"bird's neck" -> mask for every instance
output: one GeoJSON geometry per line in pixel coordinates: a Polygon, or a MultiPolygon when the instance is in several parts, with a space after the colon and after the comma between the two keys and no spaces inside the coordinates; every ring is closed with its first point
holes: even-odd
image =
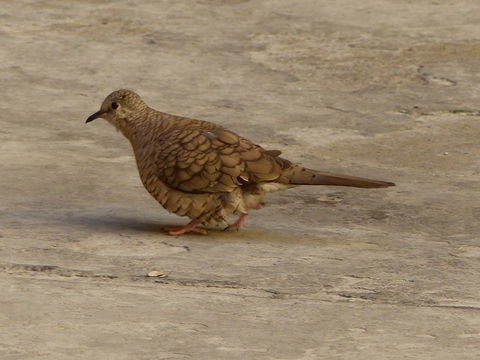
{"type": "Polygon", "coordinates": [[[151,140],[155,137],[159,136],[171,126],[171,119],[165,114],[150,108],[147,108],[142,111],[131,114],[126,118],[117,122],[117,129],[134,145],[143,142],[147,139],[151,140]]]}

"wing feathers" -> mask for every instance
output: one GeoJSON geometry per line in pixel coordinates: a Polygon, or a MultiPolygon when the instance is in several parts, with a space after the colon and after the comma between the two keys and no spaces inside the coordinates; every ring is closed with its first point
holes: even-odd
{"type": "Polygon", "coordinates": [[[159,137],[156,151],[157,161],[157,173],[160,179],[170,186],[176,189],[189,192],[230,192],[240,185],[264,182],[275,182],[293,185],[328,185],[373,188],[393,186],[393,183],[382,181],[317,171],[294,165],[289,161],[280,157],[281,152],[277,150],[267,150],[239,136],[232,132],[207,122],[194,122],[190,124],[182,123],[175,128],[171,128],[159,137]]]}

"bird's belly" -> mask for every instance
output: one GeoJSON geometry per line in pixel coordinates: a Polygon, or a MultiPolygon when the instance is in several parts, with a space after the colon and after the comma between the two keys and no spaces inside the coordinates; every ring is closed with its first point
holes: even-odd
{"type": "Polygon", "coordinates": [[[229,211],[224,207],[226,206],[224,194],[220,193],[188,193],[172,188],[160,180],[156,173],[155,167],[143,167],[137,162],[139,172],[142,183],[148,192],[168,211],[181,216],[187,216],[202,223],[209,224],[224,223],[229,211]]]}

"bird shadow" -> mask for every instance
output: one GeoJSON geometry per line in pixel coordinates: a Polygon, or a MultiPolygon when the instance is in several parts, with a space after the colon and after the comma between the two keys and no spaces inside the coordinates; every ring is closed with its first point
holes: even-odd
{"type": "MultiPolygon", "coordinates": [[[[83,214],[77,214],[61,220],[64,223],[68,223],[74,226],[85,228],[99,232],[131,232],[146,233],[168,235],[168,233],[163,229],[171,227],[181,227],[187,224],[189,219],[185,218],[183,222],[181,221],[176,222],[172,221],[159,222],[155,221],[150,221],[129,216],[105,214],[104,216],[83,214]]],[[[208,234],[211,238],[215,234],[219,234],[224,233],[221,228],[215,228],[207,227],[208,234]]],[[[191,232],[193,233],[183,234],[180,236],[192,236],[202,238],[206,235],[191,232]]]]}
{"type": "Polygon", "coordinates": [[[142,220],[137,218],[125,216],[111,215],[101,216],[79,215],[70,216],[66,221],[73,225],[84,227],[98,231],[128,231],[126,230],[141,232],[160,233],[164,233],[163,227],[176,226],[170,223],[166,223],[142,220]]]}
{"type": "MultiPolygon", "coordinates": [[[[103,233],[116,232],[128,232],[157,234],[168,235],[163,228],[172,227],[180,227],[186,225],[190,219],[184,218],[177,221],[174,219],[158,220],[141,218],[131,214],[112,214],[112,212],[96,212],[92,214],[82,211],[65,211],[60,208],[52,208],[39,212],[29,213],[30,217],[34,216],[42,222],[63,229],[81,229],[103,233]]],[[[207,236],[201,234],[193,233],[184,234],[180,236],[192,236],[196,238],[215,238],[224,240],[237,241],[241,239],[245,241],[290,241],[294,238],[298,243],[299,239],[290,233],[279,232],[271,229],[256,228],[253,226],[244,228],[239,231],[232,230],[224,231],[222,227],[204,227],[208,232],[207,236]]]]}
{"type": "Polygon", "coordinates": [[[110,212],[89,214],[82,211],[74,212],[76,211],[61,212],[54,208],[43,211],[33,213],[28,216],[34,217],[45,223],[62,228],[66,227],[80,229],[85,229],[103,232],[122,231],[148,232],[151,233],[164,233],[164,227],[170,227],[183,226],[179,223],[174,223],[174,221],[159,221],[141,218],[127,214],[123,215],[115,215],[110,212]]]}
{"type": "MultiPolygon", "coordinates": [[[[169,227],[175,227],[184,226],[186,222],[181,223],[169,222],[160,222],[144,220],[133,217],[116,215],[92,216],[83,214],[69,217],[68,220],[62,219],[72,225],[102,232],[115,232],[130,231],[142,233],[162,234],[167,235],[164,228],[169,227]]],[[[287,236],[273,232],[250,229],[243,229],[239,231],[231,230],[225,231],[220,227],[205,227],[208,232],[207,236],[201,234],[193,233],[184,234],[180,236],[192,236],[200,238],[221,238],[225,240],[236,240],[240,239],[247,240],[271,239],[280,240],[287,236]]],[[[291,235],[287,237],[291,240],[291,235]]]]}

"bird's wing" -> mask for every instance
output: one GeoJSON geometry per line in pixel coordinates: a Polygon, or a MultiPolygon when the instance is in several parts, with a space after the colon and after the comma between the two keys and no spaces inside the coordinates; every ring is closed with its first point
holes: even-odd
{"type": "Polygon", "coordinates": [[[162,135],[157,148],[157,175],[165,183],[173,188],[187,192],[229,192],[241,185],[275,180],[281,175],[282,169],[291,165],[288,161],[278,157],[280,151],[274,150],[268,151],[244,138],[221,127],[208,123],[211,126],[194,126],[173,128],[162,135]]]}

